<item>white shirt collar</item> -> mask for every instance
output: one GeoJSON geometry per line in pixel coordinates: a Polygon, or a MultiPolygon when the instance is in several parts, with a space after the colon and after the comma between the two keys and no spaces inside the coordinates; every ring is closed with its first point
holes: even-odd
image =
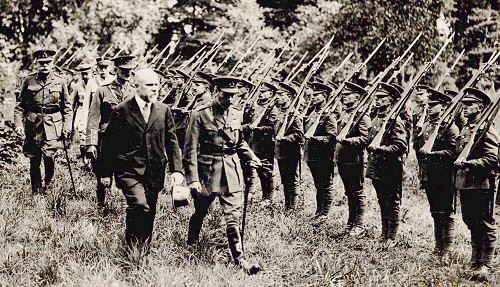
{"type": "Polygon", "coordinates": [[[136,95],[135,94],[135,98],[137,103],[138,104],[141,111],[142,112],[147,103],[148,104],[152,104],[150,103],[149,103],[140,98],[140,96],[136,95]]]}

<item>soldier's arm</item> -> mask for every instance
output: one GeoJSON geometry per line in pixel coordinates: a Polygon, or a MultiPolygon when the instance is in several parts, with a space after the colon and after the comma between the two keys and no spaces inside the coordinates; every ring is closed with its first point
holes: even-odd
{"type": "Polygon", "coordinates": [[[61,108],[63,117],[64,127],[65,131],[67,132],[71,131],[72,119],[73,115],[72,110],[72,100],[70,95],[68,91],[68,87],[66,82],[64,81],[62,85],[62,89],[60,103],[61,108]]]}
{"type": "Polygon", "coordinates": [[[17,98],[16,99],[16,103],[14,113],[14,121],[16,128],[21,128],[23,127],[24,107],[24,98],[26,94],[28,91],[27,87],[28,87],[27,81],[26,79],[23,83],[21,90],[17,98]]]}
{"type": "Polygon", "coordinates": [[[441,140],[443,144],[441,149],[432,151],[432,153],[437,155],[444,156],[452,158],[456,158],[456,141],[459,135],[459,131],[457,126],[454,123],[450,128],[443,132],[441,140]]]}
{"type": "Polygon", "coordinates": [[[124,139],[121,137],[121,133],[124,129],[122,126],[124,121],[121,117],[120,113],[116,110],[111,113],[110,119],[102,140],[101,151],[100,155],[102,158],[102,177],[111,177],[115,168],[114,163],[116,156],[117,152],[117,148],[124,139]]]}
{"type": "Polygon", "coordinates": [[[472,159],[468,161],[468,165],[473,167],[490,168],[497,168],[497,159],[499,144],[499,138],[498,134],[493,126],[491,126],[483,139],[482,150],[478,153],[482,156],[476,159],[472,159]]]}
{"type": "Polygon", "coordinates": [[[274,133],[277,125],[278,120],[278,116],[275,108],[269,112],[269,114],[266,119],[263,119],[260,126],[254,129],[263,132],[274,133]]]}
{"type": "Polygon", "coordinates": [[[391,135],[389,139],[388,144],[382,144],[380,148],[385,154],[398,155],[402,155],[406,152],[408,147],[407,138],[407,133],[405,123],[401,118],[398,118],[395,123],[390,134],[391,135]]]}
{"type": "Polygon", "coordinates": [[[318,136],[313,136],[316,140],[321,142],[326,143],[330,142],[335,143],[337,134],[337,121],[335,115],[331,114],[325,120],[325,125],[326,135],[318,136]]]}
{"type": "Polygon", "coordinates": [[[199,182],[197,157],[198,151],[198,142],[199,134],[201,126],[201,119],[200,115],[201,111],[193,111],[190,117],[188,126],[186,130],[184,150],[183,159],[184,168],[187,184],[190,184],[194,182],[199,182]]]}
{"type": "Polygon", "coordinates": [[[169,107],[166,107],[165,124],[165,148],[168,161],[169,169],[170,173],[177,172],[184,173],[182,167],[182,159],[180,149],[178,144],[178,140],[175,133],[175,124],[173,116],[169,107]]]}
{"type": "Polygon", "coordinates": [[[359,147],[366,147],[368,143],[368,131],[371,124],[371,121],[369,117],[370,116],[364,115],[360,120],[358,124],[358,136],[348,137],[348,144],[359,147]]]}
{"type": "Polygon", "coordinates": [[[292,124],[288,129],[289,133],[289,134],[284,137],[282,141],[289,142],[294,142],[299,144],[303,144],[305,140],[304,135],[303,124],[303,120],[301,116],[296,116],[292,124]]]}
{"type": "Polygon", "coordinates": [[[101,88],[96,92],[96,94],[92,99],[87,120],[86,139],[86,145],[92,145],[96,146],[98,143],[98,136],[100,117],[100,109],[102,101],[103,96],[103,92],[101,88]]]}

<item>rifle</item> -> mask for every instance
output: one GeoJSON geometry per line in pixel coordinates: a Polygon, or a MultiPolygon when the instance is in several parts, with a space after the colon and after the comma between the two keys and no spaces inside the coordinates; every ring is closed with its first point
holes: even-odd
{"type": "Polygon", "coordinates": [[[112,43],[110,46],[101,56],[103,58],[110,52],[114,45],[112,43]]]}
{"type": "Polygon", "coordinates": [[[406,88],[398,101],[391,109],[389,113],[385,117],[383,121],[382,125],[380,129],[375,136],[369,146],[369,148],[373,149],[377,149],[382,143],[384,137],[396,121],[401,111],[405,106],[411,95],[416,85],[420,80],[436,62],[445,49],[452,40],[455,33],[452,33],[451,35],[431,61],[426,64],[412,80],[411,84],[406,88]]]}
{"type": "Polygon", "coordinates": [[[227,75],[231,75],[236,69],[238,66],[243,60],[250,52],[254,47],[260,39],[262,35],[262,33],[260,33],[253,43],[251,45],[245,52],[237,61],[236,63],[227,75]]]}
{"type": "Polygon", "coordinates": [[[434,88],[436,90],[438,90],[441,86],[446,78],[450,75],[451,72],[455,67],[456,66],[463,55],[465,51],[465,49],[464,48],[455,60],[450,68],[448,68],[444,75],[443,75],[434,88]]]}
{"type": "Polygon", "coordinates": [[[264,53],[259,53],[252,61],[250,64],[245,67],[240,76],[249,79],[249,75],[247,78],[246,75],[249,70],[251,71],[250,75],[251,75],[265,62],[263,61],[256,65],[255,65],[257,61],[263,54],[264,53]]]}
{"type": "Polygon", "coordinates": [[[180,57],[180,55],[177,55],[171,63],[167,66],[166,70],[170,69],[173,65],[180,57]]]}
{"type": "Polygon", "coordinates": [[[221,41],[218,45],[216,49],[213,52],[211,56],[208,60],[204,65],[205,66],[209,66],[210,63],[212,63],[215,57],[219,52],[224,42],[225,41],[221,41]]]}
{"type": "MultiPolygon", "coordinates": [[[[376,77],[374,82],[369,90],[364,97],[362,97],[356,107],[350,115],[348,120],[346,124],[338,135],[339,140],[343,140],[348,136],[351,131],[353,127],[355,127],[367,112],[378,86],[390,72],[394,70],[398,64],[402,61],[421,37],[422,33],[419,33],[417,36],[404,52],[401,56],[397,57],[388,67],[376,77]],[[359,115],[357,113],[363,111],[359,115]]],[[[411,59],[413,53],[407,58],[411,59]]],[[[405,60],[405,62],[402,66],[409,62],[405,60]]]]}
{"type": "Polygon", "coordinates": [[[153,57],[148,66],[151,67],[151,66],[155,66],[157,61],[162,57],[166,50],[170,47],[171,43],[170,43],[164,47],[158,54],[153,57]]]}
{"type": "Polygon", "coordinates": [[[115,55],[114,53],[113,57],[110,58],[113,58],[118,57],[127,47],[129,43],[128,39],[123,46],[122,45],[120,49],[115,55]]]}
{"type": "Polygon", "coordinates": [[[308,51],[306,51],[300,59],[298,63],[296,65],[290,72],[287,76],[284,81],[285,83],[289,83],[291,78],[293,74],[300,69],[301,65],[305,58],[308,53],[308,51]]]}
{"type": "Polygon", "coordinates": [[[65,57],[73,47],[75,43],[74,41],[65,51],[63,54],[56,58],[58,59],[54,60],[54,65],[56,65],[56,63],[65,57]]]}
{"type": "Polygon", "coordinates": [[[215,71],[211,71],[215,74],[218,73],[218,72],[222,67],[235,52],[237,50],[241,47],[248,38],[249,36],[249,34],[231,50],[230,51],[219,65],[216,69],[215,71]]]}
{"type": "Polygon", "coordinates": [[[413,57],[414,55],[414,53],[411,53],[405,61],[400,67],[397,71],[394,71],[390,78],[387,81],[387,83],[390,83],[397,78],[398,75],[402,73],[404,69],[409,63],[413,57]]]}
{"type": "Polygon", "coordinates": [[[278,68],[275,73],[271,76],[271,78],[276,76],[278,74],[289,65],[296,56],[297,54],[297,52],[294,52],[290,58],[285,63],[279,67],[278,68]]]}
{"type": "Polygon", "coordinates": [[[206,51],[201,54],[199,58],[194,64],[191,73],[190,77],[186,83],[184,83],[178,98],[177,97],[176,101],[172,107],[172,109],[178,108],[177,107],[184,95],[188,91],[188,87],[189,87],[193,79],[196,75],[196,72],[201,68],[204,58],[207,54],[207,52],[206,51]]]}
{"type": "Polygon", "coordinates": [[[325,59],[328,54],[328,50],[334,37],[333,35],[329,42],[312,58],[310,62],[312,63],[312,61],[319,57],[320,60],[313,65],[306,76],[302,82],[300,86],[296,97],[292,102],[286,112],[284,120],[281,127],[276,136],[276,140],[280,140],[283,138],[286,131],[289,128],[288,123],[293,123],[297,111],[300,107],[302,100],[302,95],[305,90],[305,87],[307,83],[312,76],[317,70],[319,68],[319,64],[325,59]],[[294,111],[292,115],[290,117],[290,111],[294,111]]]}
{"type": "MultiPolygon", "coordinates": [[[[472,86],[476,83],[480,76],[484,74],[496,61],[500,55],[500,51],[498,52],[494,52],[486,63],[482,64],[477,70],[475,70],[472,76],[466,84],[452,100],[452,101],[446,109],[442,114],[436,124],[438,127],[443,126],[448,127],[452,124],[454,120],[455,112],[465,94],[464,93],[465,89],[472,86]]],[[[435,128],[425,143],[421,148],[422,152],[427,153],[431,152],[438,135],[438,128],[435,128]]]]}
{"type": "Polygon", "coordinates": [[[329,109],[331,104],[335,102],[345,86],[345,83],[353,78],[361,72],[361,71],[367,64],[380,48],[385,42],[387,38],[384,38],[370,54],[365,60],[362,64],[356,66],[356,67],[349,75],[339,86],[335,91],[333,95],[326,103],[320,111],[318,116],[313,123],[308,129],[305,134],[305,138],[311,138],[314,134],[320,122],[322,114],[328,109],[329,109]]]}
{"type": "Polygon", "coordinates": [[[66,67],[64,66],[69,65],[70,61],[72,61],[80,51],[86,47],[89,43],[85,43],[87,44],[83,44],[85,45],[79,48],[67,59],[63,62],[64,63],[60,65],[61,68],[66,67]]]}
{"type": "Polygon", "coordinates": [[[492,104],[483,112],[477,125],[472,130],[470,139],[465,146],[459,155],[455,162],[455,165],[459,165],[468,158],[472,151],[476,149],[478,145],[486,135],[489,129],[494,122],[499,110],[500,106],[500,95],[498,92],[496,97],[492,104]],[[476,140],[476,137],[480,129],[482,130],[481,135],[480,133],[476,140]]]}
{"type": "Polygon", "coordinates": [[[254,120],[250,125],[251,130],[252,129],[255,129],[260,123],[264,117],[272,108],[275,105],[278,95],[276,92],[272,99],[263,107],[263,108],[261,112],[254,120]]]}
{"type": "Polygon", "coordinates": [[[193,56],[186,61],[181,64],[181,65],[177,68],[182,70],[183,69],[189,65],[194,61],[195,61],[195,58],[204,51],[207,46],[205,45],[197,51],[193,56]]]}
{"type": "Polygon", "coordinates": [[[348,62],[353,55],[352,51],[351,53],[350,51],[349,53],[343,60],[332,72],[326,79],[329,80],[333,80],[334,75],[348,62]]]}

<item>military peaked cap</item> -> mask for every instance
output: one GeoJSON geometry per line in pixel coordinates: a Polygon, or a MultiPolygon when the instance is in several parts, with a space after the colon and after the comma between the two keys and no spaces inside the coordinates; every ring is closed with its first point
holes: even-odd
{"type": "Polygon", "coordinates": [[[39,50],[35,50],[32,55],[34,59],[35,59],[40,62],[47,62],[52,61],[54,56],[56,53],[56,51],[48,49],[37,49],[39,50]]]}
{"type": "Polygon", "coordinates": [[[464,91],[465,97],[461,100],[464,102],[481,102],[485,105],[488,105],[492,102],[491,97],[484,92],[478,89],[474,88],[466,88],[464,91]]]}
{"type": "Polygon", "coordinates": [[[115,65],[117,67],[123,69],[134,69],[136,66],[136,64],[134,60],[135,58],[135,56],[131,55],[121,55],[111,59],[115,65]]]}
{"type": "Polygon", "coordinates": [[[432,88],[430,88],[427,90],[429,94],[428,101],[429,104],[438,103],[447,104],[452,101],[452,97],[444,93],[439,91],[432,88]]]}

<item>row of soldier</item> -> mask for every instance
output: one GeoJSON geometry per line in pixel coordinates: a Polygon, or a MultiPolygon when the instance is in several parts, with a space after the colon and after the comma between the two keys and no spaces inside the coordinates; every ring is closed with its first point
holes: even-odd
{"type": "MultiPolygon", "coordinates": [[[[491,267],[496,237],[496,228],[493,212],[496,183],[498,137],[493,126],[485,123],[496,114],[497,99],[469,85],[460,91],[445,90],[417,84],[420,78],[415,79],[405,89],[385,77],[394,67],[369,82],[360,80],[355,72],[339,85],[314,76],[314,64],[302,83],[264,76],[252,80],[241,77],[215,75],[201,70],[168,69],[164,71],[138,67],[137,58],[130,54],[107,59],[98,58],[96,65],[82,64],[77,69],[82,76],[68,90],[66,79],[53,70],[54,51],[43,49],[33,53],[40,70],[25,79],[17,100],[16,113],[16,132],[26,135],[23,152],[30,158],[30,176],[33,193],[43,192],[53,177],[55,151],[62,146],[60,136],[68,138],[72,132],[79,143],[82,159],[90,161],[97,180],[96,191],[97,205],[102,208],[106,206],[106,192],[114,175],[116,186],[122,190],[128,204],[126,215],[126,240],[129,245],[149,246],[152,232],[158,194],[164,183],[166,166],[171,173],[173,184],[179,186],[185,182],[192,191],[195,211],[189,222],[187,243],[192,245],[198,242],[203,221],[212,202],[218,197],[224,215],[230,251],[235,263],[250,273],[257,273],[261,268],[244,260],[240,230],[240,214],[243,203],[243,191],[254,190],[257,176],[261,184],[263,204],[268,205],[273,201],[276,184],[272,174],[276,159],[285,197],[285,209],[292,211],[297,207],[303,158],[311,172],[316,190],[315,222],[322,223],[327,218],[332,204],[334,166],[342,180],[348,205],[347,235],[360,238],[365,232],[363,221],[366,206],[364,186],[364,177],[370,178],[377,195],[381,217],[381,240],[394,247],[400,222],[400,205],[403,189],[403,164],[412,145],[417,153],[420,182],[427,195],[434,224],[435,255],[447,257],[452,243],[456,193],[460,195],[463,219],[471,233],[471,268],[475,277],[486,278],[491,267]],[[475,145],[466,158],[457,158],[469,141],[475,145]],[[39,166],[43,159],[46,177],[43,183],[39,166]],[[408,110],[410,95],[417,106],[412,110],[408,110]],[[434,134],[434,141],[430,150],[424,146],[434,134]],[[112,62],[115,76],[110,76],[112,62]]],[[[326,45],[318,54],[316,70],[321,62],[326,45]]],[[[364,64],[371,58],[382,44],[378,45],[364,64]]],[[[433,61],[440,55],[447,42],[433,61]]]]}

